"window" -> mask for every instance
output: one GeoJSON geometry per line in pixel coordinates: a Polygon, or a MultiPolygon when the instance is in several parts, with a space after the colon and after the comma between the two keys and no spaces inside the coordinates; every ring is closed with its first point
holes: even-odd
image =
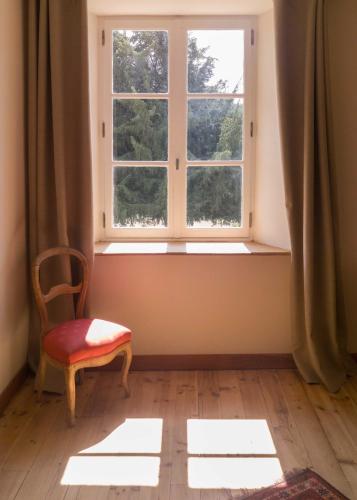
{"type": "Polygon", "coordinates": [[[254,108],[253,74],[254,70],[252,17],[179,18],[133,18],[103,19],[100,26],[101,37],[99,74],[101,135],[99,174],[102,184],[104,238],[201,238],[205,239],[249,237],[250,229],[251,180],[253,171],[253,145],[252,132],[254,108]]]}

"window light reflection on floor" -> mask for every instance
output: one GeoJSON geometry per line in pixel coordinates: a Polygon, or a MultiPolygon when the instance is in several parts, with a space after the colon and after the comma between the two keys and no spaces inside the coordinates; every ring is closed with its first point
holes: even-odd
{"type": "Polygon", "coordinates": [[[190,488],[205,489],[254,489],[272,485],[283,477],[283,474],[267,421],[263,419],[187,419],[187,440],[188,454],[201,456],[188,458],[188,484],[190,488]],[[223,455],[213,457],[207,455],[223,455]],[[234,457],[228,455],[240,455],[234,457]]]}
{"type": "Polygon", "coordinates": [[[194,454],[251,455],[275,455],[276,451],[268,425],[266,420],[262,419],[187,419],[187,432],[188,454],[194,454]]]}
{"type": "Polygon", "coordinates": [[[64,485],[103,486],[138,486],[155,487],[159,484],[160,456],[147,456],[147,454],[157,454],[161,453],[163,418],[127,418],[103,439],[96,443],[78,452],[78,456],[70,456],[60,483],[64,485]]]}
{"type": "Polygon", "coordinates": [[[85,456],[73,456],[69,459],[65,470],[61,480],[61,485],[114,486],[139,486],[156,487],[159,483],[160,457],[128,456],[85,456]]]}
{"type": "Polygon", "coordinates": [[[101,441],[79,452],[81,454],[97,454],[120,453],[161,453],[163,420],[160,418],[128,418],[120,425],[101,441]]]}
{"type": "Polygon", "coordinates": [[[252,489],[264,487],[271,485],[278,481],[284,476],[278,458],[242,457],[233,458],[229,457],[220,458],[214,457],[190,457],[188,460],[188,484],[190,488],[207,489],[252,489]]]}
{"type": "MultiPolygon", "coordinates": [[[[273,484],[282,478],[283,474],[266,419],[187,419],[187,459],[188,487],[198,489],[252,489],[264,487],[273,484]]],[[[76,455],[69,458],[61,481],[62,485],[105,486],[130,486],[157,487],[159,483],[160,463],[160,456],[162,445],[163,418],[127,418],[102,440],[82,450],[76,455]]]]}

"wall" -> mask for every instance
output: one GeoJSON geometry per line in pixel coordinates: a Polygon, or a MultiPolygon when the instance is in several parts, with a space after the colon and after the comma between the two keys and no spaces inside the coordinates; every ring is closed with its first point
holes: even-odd
{"type": "MultiPolygon", "coordinates": [[[[289,295],[289,256],[266,256],[112,255],[96,257],[95,261],[91,300],[92,314],[128,324],[135,332],[135,353],[142,354],[229,353],[290,352],[289,295]]],[[[337,202],[339,225],[339,241],[350,350],[357,352],[357,309],[355,305],[357,274],[357,226],[355,222],[357,203],[357,148],[356,133],[357,97],[357,60],[353,56],[356,40],[357,6],[355,0],[328,1],[329,54],[331,82],[332,142],[336,173],[337,202]]],[[[289,240],[285,210],[276,100],[273,12],[260,15],[258,21],[257,154],[255,213],[255,239],[261,242],[288,248],[289,240]]]]}
{"type": "Polygon", "coordinates": [[[279,126],[278,117],[275,48],[273,10],[258,16],[257,53],[257,87],[256,168],[254,222],[254,239],[259,242],[287,249],[290,248],[290,242],[285,205],[281,156],[279,126]]]}
{"type": "Polygon", "coordinates": [[[286,255],[277,256],[239,255],[98,255],[95,259],[91,298],[91,313],[95,316],[129,325],[135,333],[134,350],[135,354],[200,354],[223,353],[269,353],[290,352],[289,285],[290,257],[286,255]]]}
{"type": "Polygon", "coordinates": [[[0,220],[1,234],[0,259],[0,394],[26,361],[28,326],[28,310],[25,229],[24,153],[24,117],[23,106],[24,80],[23,63],[22,0],[1,0],[0,5],[0,159],[0,220]]]}
{"type": "MultiPolygon", "coordinates": [[[[291,351],[290,336],[289,279],[290,256],[270,256],[222,255],[213,256],[181,255],[97,255],[95,259],[93,280],[91,288],[91,315],[127,324],[135,331],[134,348],[135,354],[199,354],[222,353],[283,353],[291,351]]],[[[271,78],[273,61],[272,13],[259,20],[264,32],[260,47],[265,50],[267,61],[260,57],[260,109],[265,113],[258,125],[259,153],[262,167],[258,173],[258,230],[261,241],[289,248],[282,185],[282,176],[278,144],[277,112],[271,99],[276,97],[275,80],[266,78],[266,67],[271,78]],[[262,216],[265,209],[269,215],[263,223],[262,216]],[[263,102],[266,96],[268,103],[263,102]],[[268,116],[271,111],[274,117],[268,116]],[[272,128],[272,118],[275,124],[272,128]]],[[[96,16],[90,12],[89,17],[91,95],[96,102],[96,16]]],[[[95,101],[92,105],[92,137],[97,139],[98,133],[95,105],[95,101]]]]}
{"type": "Polygon", "coordinates": [[[272,8],[273,3],[272,0],[221,0],[218,2],[215,0],[198,0],[194,1],[190,0],[151,0],[150,2],[146,0],[132,0],[129,2],[120,2],[117,0],[87,0],[88,7],[89,11],[99,15],[248,15],[260,14],[272,8]]]}
{"type": "Polygon", "coordinates": [[[350,351],[357,352],[357,228],[356,220],[357,214],[357,94],[357,60],[356,56],[357,38],[357,2],[353,0],[328,0],[327,5],[328,63],[330,75],[330,100],[331,119],[330,123],[331,141],[331,150],[334,159],[333,164],[335,172],[335,183],[337,199],[338,231],[338,248],[340,256],[348,333],[350,351]]]}

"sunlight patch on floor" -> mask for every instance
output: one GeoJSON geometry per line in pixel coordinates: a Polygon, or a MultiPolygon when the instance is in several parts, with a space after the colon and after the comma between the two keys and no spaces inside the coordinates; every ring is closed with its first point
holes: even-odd
{"type": "Polygon", "coordinates": [[[240,455],[244,454],[267,455],[275,455],[276,451],[270,431],[266,420],[261,419],[187,419],[187,445],[189,454],[213,454],[240,455]]]}
{"type": "Polygon", "coordinates": [[[124,457],[108,456],[72,456],[68,461],[67,465],[61,480],[61,485],[114,486],[141,486],[156,487],[159,483],[160,458],[156,457],[138,457],[128,456],[124,457]]]}
{"type": "Polygon", "coordinates": [[[230,458],[192,457],[188,459],[188,484],[190,488],[205,489],[252,489],[264,487],[271,485],[280,480],[284,476],[278,458],[261,458],[257,457],[249,458],[230,458]]]}
{"type": "Polygon", "coordinates": [[[105,438],[99,442],[79,452],[81,454],[93,454],[124,453],[161,453],[162,437],[163,419],[159,418],[128,418],[105,438]]]}

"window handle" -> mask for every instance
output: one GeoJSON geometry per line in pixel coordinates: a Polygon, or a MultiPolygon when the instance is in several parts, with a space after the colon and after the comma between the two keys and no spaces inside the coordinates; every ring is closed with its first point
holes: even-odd
{"type": "Polygon", "coordinates": [[[179,158],[176,158],[176,163],[175,161],[176,169],[177,170],[179,170],[179,161],[180,163],[179,158]]]}

